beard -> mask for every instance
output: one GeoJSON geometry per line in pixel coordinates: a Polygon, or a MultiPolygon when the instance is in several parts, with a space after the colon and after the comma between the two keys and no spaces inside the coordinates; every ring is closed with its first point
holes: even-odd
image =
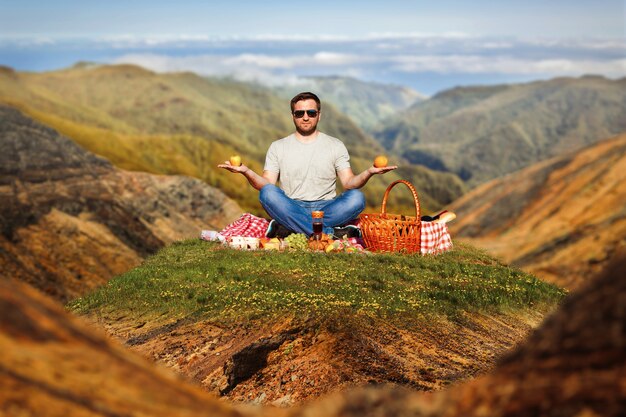
{"type": "Polygon", "coordinates": [[[295,126],[298,133],[303,136],[308,136],[312,134],[316,131],[317,125],[316,121],[315,123],[311,123],[307,126],[304,127],[296,123],[295,126]]]}
{"type": "Polygon", "coordinates": [[[301,128],[297,126],[296,129],[296,130],[300,135],[304,136],[308,136],[315,132],[315,127],[309,127],[305,129],[301,128]]]}

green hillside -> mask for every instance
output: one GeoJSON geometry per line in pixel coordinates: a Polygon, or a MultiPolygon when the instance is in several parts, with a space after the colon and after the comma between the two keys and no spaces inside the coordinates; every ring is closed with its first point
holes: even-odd
{"type": "Polygon", "coordinates": [[[160,322],[192,315],[196,320],[209,319],[220,321],[272,318],[293,313],[301,318],[330,315],[342,310],[344,318],[361,315],[385,318],[402,325],[417,320],[429,320],[437,316],[460,321],[466,312],[498,313],[529,309],[545,311],[554,307],[563,296],[565,292],[518,269],[507,266],[469,246],[460,245],[453,251],[437,256],[387,254],[371,255],[288,252],[244,251],[223,248],[220,244],[190,239],[168,246],[140,266],[112,280],[92,293],[71,303],[70,308],[80,314],[109,314],[150,317],[160,322]]]}
{"type": "MultiPolygon", "coordinates": [[[[240,153],[246,164],[261,173],[265,152],[271,142],[293,131],[288,101],[266,89],[228,80],[204,78],[191,73],[158,74],[135,66],[125,65],[112,66],[78,65],[65,70],[42,73],[19,73],[5,67],[0,68],[0,102],[16,107],[35,119],[54,128],[90,151],[105,157],[120,168],[166,174],[181,174],[197,177],[222,190],[237,201],[246,211],[263,215],[255,192],[241,176],[236,176],[215,167],[234,153],[240,153]]],[[[464,193],[464,186],[456,175],[436,173],[422,167],[410,165],[403,159],[391,156],[390,161],[403,166],[402,171],[373,179],[364,189],[371,210],[377,210],[386,186],[401,175],[416,185],[423,205],[428,211],[437,209],[464,193]]],[[[326,104],[320,129],[342,139],[352,154],[354,171],[359,171],[369,166],[375,155],[384,151],[380,145],[356,126],[352,121],[326,104]]],[[[398,211],[410,210],[413,204],[410,193],[393,193],[390,203],[396,204],[398,211]]]]}
{"type": "Polygon", "coordinates": [[[492,368],[497,357],[525,338],[532,327],[556,307],[566,292],[518,269],[510,267],[469,246],[457,245],[454,251],[435,256],[309,252],[245,251],[226,248],[219,244],[195,239],[172,244],[145,261],[142,265],[115,278],[92,293],[73,301],[67,307],[73,312],[104,328],[111,337],[124,341],[133,350],[172,369],[218,395],[223,401],[272,403],[288,395],[286,405],[315,399],[324,394],[371,384],[392,384],[420,390],[434,390],[477,376],[492,368]]]}
{"type": "Polygon", "coordinates": [[[455,172],[472,185],[509,173],[544,159],[574,150],[626,131],[626,78],[611,80],[596,75],[577,78],[562,78],[526,84],[457,88],[443,92],[426,101],[416,104],[402,114],[387,120],[374,130],[374,135],[386,148],[402,155],[412,162],[426,165],[434,169],[455,172]]]}

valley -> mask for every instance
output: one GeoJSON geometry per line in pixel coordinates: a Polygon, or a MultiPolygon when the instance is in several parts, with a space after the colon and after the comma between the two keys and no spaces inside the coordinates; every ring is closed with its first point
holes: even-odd
{"type": "MultiPolygon", "coordinates": [[[[517,85],[458,87],[427,98],[397,86],[375,85],[337,76],[308,80],[330,96],[324,104],[322,130],[345,141],[355,172],[367,168],[380,153],[401,168],[366,185],[367,211],[378,211],[387,184],[401,177],[416,185],[425,215],[445,208],[458,214],[450,228],[455,247],[450,253],[428,256],[238,251],[197,239],[202,229],[219,230],[246,212],[266,216],[245,180],[215,168],[232,154],[241,154],[243,163],[260,172],[268,144],[292,131],[286,91],[188,73],[157,73],[135,66],[82,63],[62,70],[31,74],[0,66],[0,345],[0,412],[9,415],[291,416],[374,415],[553,415],[559,409],[574,415],[618,415],[624,409],[624,296],[623,263],[614,263],[626,249],[626,133],[626,79],[611,80],[601,77],[563,78],[517,85]]],[[[412,196],[392,193],[389,211],[413,214],[412,196]]]]}

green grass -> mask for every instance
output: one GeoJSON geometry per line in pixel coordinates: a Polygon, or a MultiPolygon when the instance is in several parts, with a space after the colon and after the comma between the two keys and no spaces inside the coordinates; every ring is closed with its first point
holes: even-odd
{"type": "Polygon", "coordinates": [[[145,261],[143,265],[113,279],[96,291],[69,304],[69,308],[79,314],[91,314],[163,317],[167,319],[196,315],[219,321],[259,319],[290,314],[303,317],[343,314],[363,315],[391,319],[399,323],[442,316],[459,321],[465,312],[507,312],[532,308],[546,310],[553,307],[564,295],[564,291],[529,274],[503,264],[473,247],[461,245],[450,252],[436,256],[388,254],[331,254],[304,252],[242,251],[229,249],[217,244],[196,240],[187,240],[170,245],[145,261]]]}

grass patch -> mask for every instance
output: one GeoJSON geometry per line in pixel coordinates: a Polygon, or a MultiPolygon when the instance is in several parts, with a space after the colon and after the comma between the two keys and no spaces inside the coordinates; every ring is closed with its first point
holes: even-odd
{"type": "Polygon", "coordinates": [[[304,317],[344,312],[398,320],[419,319],[442,315],[458,321],[465,312],[501,312],[531,308],[545,309],[553,307],[564,296],[565,291],[520,270],[503,264],[485,253],[467,245],[457,245],[456,250],[437,256],[383,254],[375,255],[296,252],[288,253],[232,250],[217,244],[193,239],[172,244],[148,259],[140,266],[111,280],[98,290],[69,304],[69,308],[79,314],[115,314],[159,316],[168,318],[198,315],[220,321],[267,318],[289,313],[304,317]]]}

